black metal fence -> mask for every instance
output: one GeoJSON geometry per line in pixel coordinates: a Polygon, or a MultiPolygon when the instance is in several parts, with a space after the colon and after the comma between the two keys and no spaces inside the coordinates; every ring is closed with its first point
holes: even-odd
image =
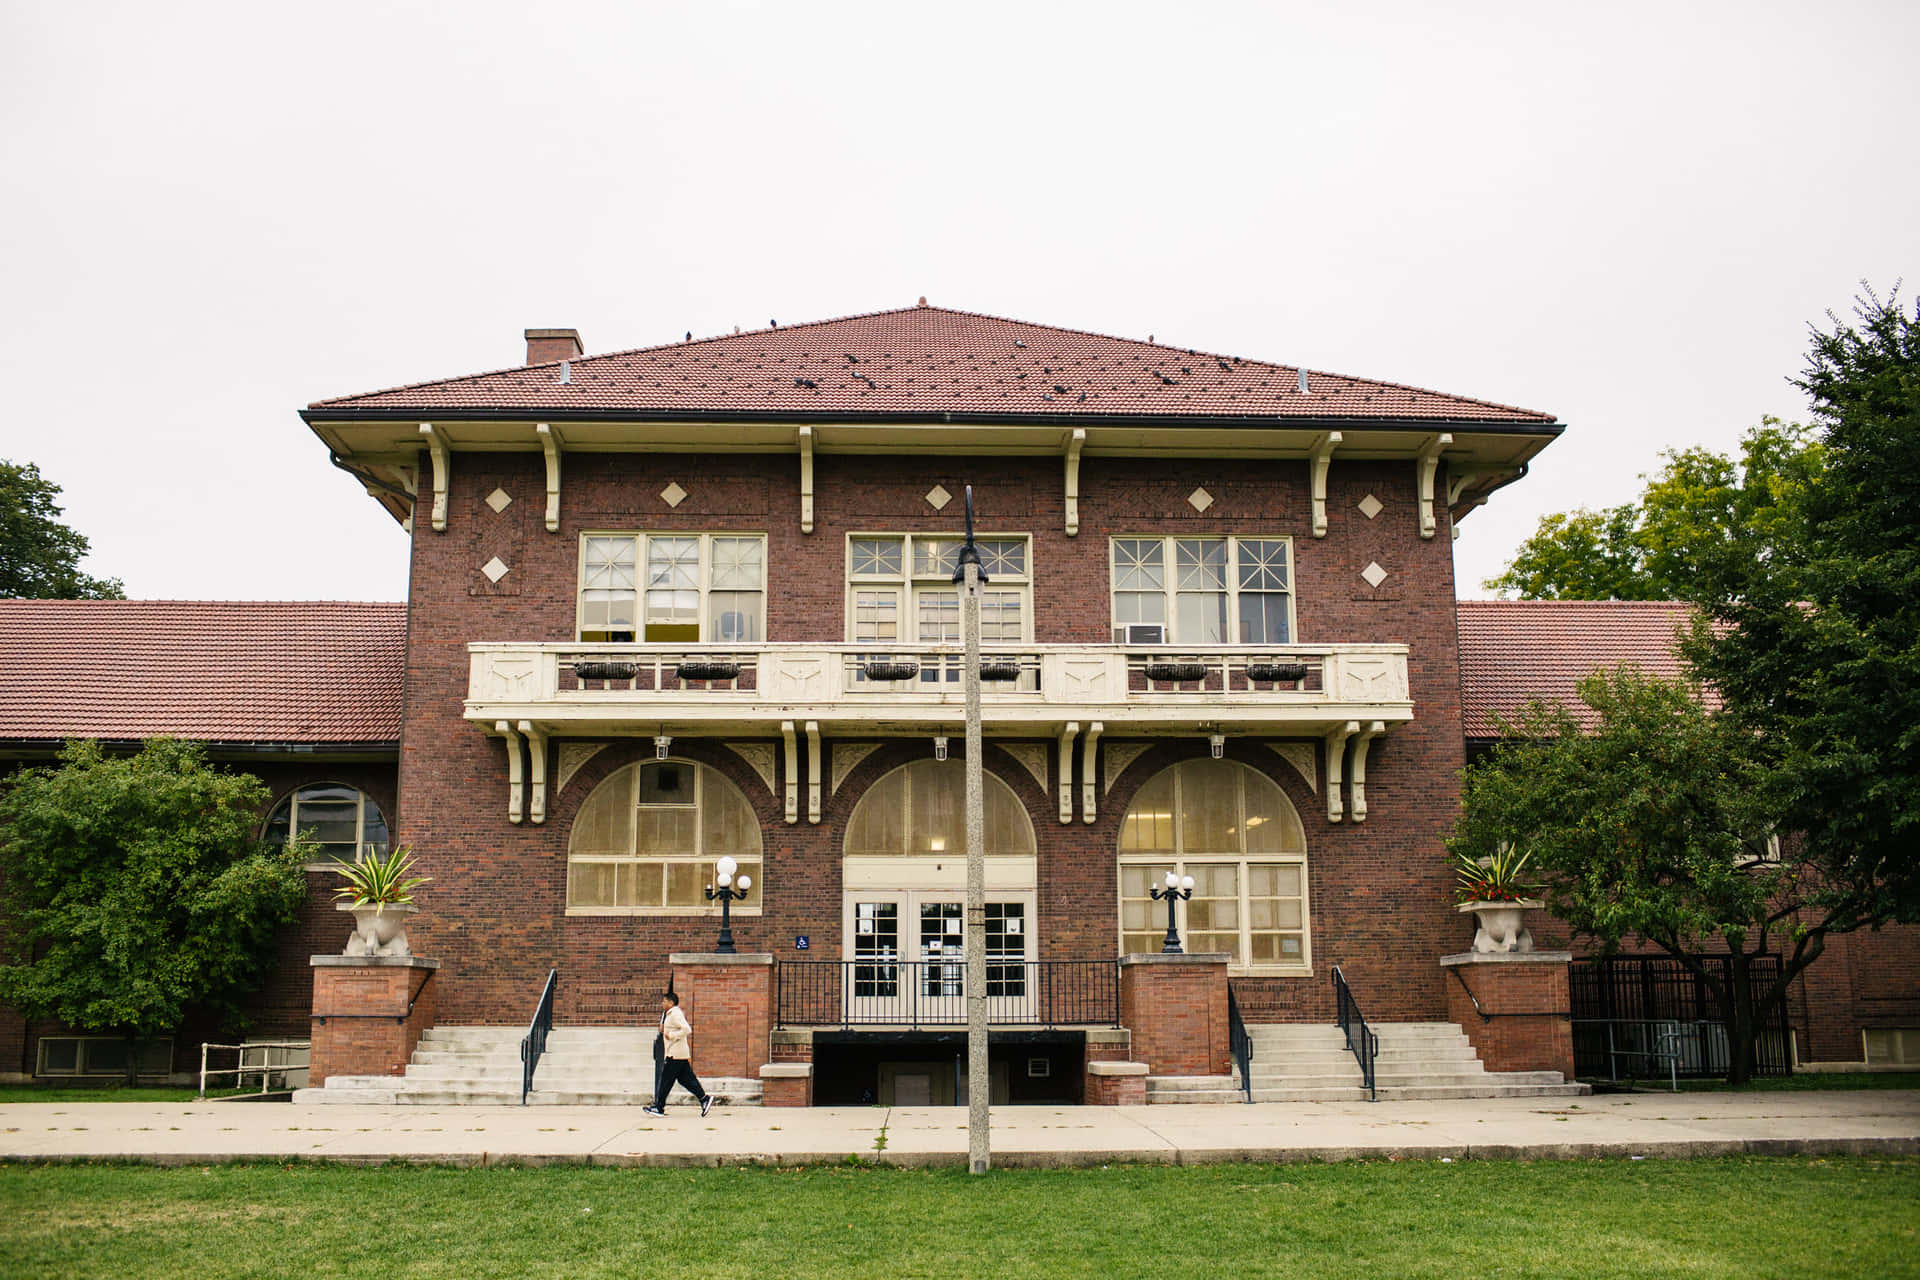
{"type": "MultiPolygon", "coordinates": [[[[845,961],[779,961],[774,972],[774,1022],[776,1026],[878,1026],[905,1028],[966,1026],[968,1020],[963,960],[912,961],[876,959],[845,961]]],[[[997,1026],[1119,1026],[1118,966],[1115,961],[988,961],[986,971],[989,1022],[997,1026]]]]}
{"type": "MultiPolygon", "coordinates": [[[[1568,972],[1576,1075],[1593,1078],[1716,1077],[1726,1075],[1730,1052],[1724,1016],[1708,982],[1675,959],[1657,956],[1621,956],[1575,961],[1568,972]]],[[[1789,1075],[1792,1070],[1790,1031],[1783,1002],[1775,1005],[1756,1021],[1756,1075],[1789,1075]]],[[[1781,970],[1778,956],[1760,956],[1751,960],[1751,986],[1757,991],[1777,982],[1781,970]]],[[[1700,956],[1701,964],[1723,982],[1729,982],[1729,956],[1700,956]]]]}

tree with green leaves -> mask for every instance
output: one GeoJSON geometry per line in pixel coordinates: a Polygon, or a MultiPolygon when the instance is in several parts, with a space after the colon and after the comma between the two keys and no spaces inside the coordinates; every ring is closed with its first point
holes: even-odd
{"type": "Polygon", "coordinates": [[[0,460],[0,599],[124,599],[122,584],[118,579],[96,579],[81,572],[78,564],[89,548],[88,539],[58,521],[63,509],[55,503],[61,487],[42,477],[35,463],[19,464],[0,460]]]}
{"type": "Polygon", "coordinates": [[[1578,686],[1578,697],[1594,714],[1587,730],[1565,705],[1534,703],[1502,727],[1502,741],[1464,775],[1463,809],[1447,847],[1458,858],[1492,857],[1505,848],[1523,851],[1542,880],[1551,913],[1610,950],[1631,938],[1645,939],[1676,959],[1711,991],[1729,1034],[1729,1081],[1743,1084],[1753,1074],[1757,1028],[1766,1010],[1784,1001],[1788,984],[1821,954],[1827,934],[1858,927],[1853,915],[1821,916],[1819,884],[1794,859],[1777,857],[1775,815],[1765,798],[1773,762],[1766,744],[1703,705],[1698,688],[1624,668],[1590,676],[1578,686]],[[1781,957],[1780,977],[1755,990],[1752,961],[1769,953],[1781,957]],[[1703,947],[1723,943],[1730,958],[1725,976],[1702,960],[1703,947]]]}
{"type": "Polygon", "coordinates": [[[1728,560],[1701,582],[1702,619],[1685,648],[1690,663],[1717,691],[1733,724],[1771,744],[1781,757],[1765,797],[1783,828],[1800,834],[1800,855],[1821,876],[1814,903],[1824,916],[1865,926],[1920,921],[1920,306],[1904,312],[1896,289],[1884,300],[1865,287],[1849,322],[1829,314],[1830,328],[1813,327],[1807,367],[1795,384],[1810,395],[1825,464],[1798,501],[1805,553],[1786,565],[1728,560]]]}
{"type": "Polygon", "coordinates": [[[1822,448],[1810,429],[1770,418],[1742,437],[1739,460],[1702,448],[1665,451],[1661,471],[1648,478],[1639,501],[1597,511],[1585,509],[1545,516],[1502,573],[1482,585],[1523,599],[1638,600],[1686,600],[1698,598],[1704,584],[1723,578],[1729,565],[1791,563],[1802,555],[1804,543],[1799,500],[1821,471],[1822,448]]]}
{"type": "Polygon", "coordinates": [[[28,768],[10,778],[0,802],[0,893],[9,930],[9,953],[0,964],[0,1000],[34,1018],[56,1019],[79,1030],[120,1033],[129,1039],[128,1078],[135,1076],[141,1044],[177,1029],[190,1009],[211,1013],[236,1029],[241,1023],[240,999],[262,980],[277,929],[291,920],[306,895],[302,845],[268,846],[256,837],[260,809],[270,795],[259,779],[211,767],[198,744],[156,738],[134,756],[111,756],[95,742],[68,743],[57,767],[28,768]]]}

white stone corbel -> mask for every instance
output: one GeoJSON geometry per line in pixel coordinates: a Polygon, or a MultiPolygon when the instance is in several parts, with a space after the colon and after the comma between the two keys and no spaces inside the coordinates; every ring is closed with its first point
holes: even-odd
{"type": "Polygon", "coordinates": [[[1435,534],[1437,526],[1434,510],[1435,477],[1442,450],[1453,444],[1453,436],[1443,433],[1429,438],[1417,458],[1417,492],[1419,515],[1419,531],[1421,538],[1430,540],[1435,534]]]}
{"type": "Polygon", "coordinates": [[[1310,457],[1310,482],[1312,535],[1316,538],[1324,538],[1327,532],[1326,496],[1329,465],[1335,449],[1344,440],[1341,432],[1331,431],[1322,434],[1314,442],[1310,457]]]}
{"type": "Polygon", "coordinates": [[[1082,452],[1086,438],[1085,428],[1074,428],[1069,436],[1065,456],[1065,496],[1064,500],[1065,518],[1064,528],[1067,536],[1077,536],[1080,522],[1079,515],[1080,466],[1082,452]]]}
{"type": "Polygon", "coordinates": [[[821,821],[823,800],[822,789],[823,758],[821,737],[818,722],[811,720],[804,723],[808,747],[808,823],[817,824],[821,821]]]}
{"type": "Polygon", "coordinates": [[[548,532],[557,532],[560,524],[559,514],[561,471],[561,447],[564,442],[558,430],[548,423],[538,423],[535,429],[543,449],[546,465],[546,500],[545,525],[548,532]]]}
{"type": "Polygon", "coordinates": [[[524,792],[521,738],[511,722],[502,720],[496,722],[495,728],[504,738],[506,743],[508,770],[508,821],[518,825],[523,819],[524,792]]]}
{"type": "Polygon", "coordinates": [[[418,430],[427,447],[431,458],[433,497],[431,513],[431,527],[437,532],[444,532],[447,521],[449,467],[449,453],[445,436],[431,423],[421,423],[418,430]]]}
{"type": "Polygon", "coordinates": [[[1341,790],[1346,750],[1349,739],[1360,731],[1359,721],[1347,721],[1327,736],[1327,784],[1328,820],[1332,823],[1339,823],[1344,815],[1341,790]]]}
{"type": "Polygon", "coordinates": [[[1063,825],[1072,823],[1073,797],[1073,743],[1079,731],[1079,722],[1067,722],[1059,738],[1058,767],[1059,820],[1063,825]]]}
{"type": "Polygon", "coordinates": [[[790,825],[798,822],[798,758],[796,748],[796,735],[794,721],[781,721],[781,729],[784,745],[785,780],[784,799],[784,821],[790,825]]]}
{"type": "Polygon", "coordinates": [[[814,439],[812,426],[803,425],[798,428],[798,443],[800,458],[800,526],[802,534],[810,534],[814,528],[814,439]]]}
{"type": "Polygon", "coordinates": [[[1365,822],[1368,811],[1365,793],[1367,757],[1371,741],[1385,733],[1385,723],[1377,720],[1368,723],[1354,740],[1352,768],[1350,772],[1351,814],[1353,823],[1365,822]]]}
{"type": "Polygon", "coordinates": [[[1103,722],[1094,721],[1090,723],[1082,749],[1081,775],[1081,798],[1082,820],[1084,824],[1093,824],[1097,819],[1096,774],[1097,745],[1104,728],[1103,722]]]}
{"type": "Polygon", "coordinates": [[[521,720],[517,728],[526,740],[529,760],[528,779],[528,816],[533,824],[543,824],[546,816],[547,752],[548,735],[544,729],[527,720],[521,720]]]}

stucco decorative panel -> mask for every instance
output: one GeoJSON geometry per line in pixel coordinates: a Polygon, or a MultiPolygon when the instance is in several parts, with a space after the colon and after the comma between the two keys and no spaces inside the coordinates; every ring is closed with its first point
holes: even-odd
{"type": "Polygon", "coordinates": [[[558,745],[557,764],[557,777],[554,789],[556,795],[563,791],[571,779],[591,758],[602,750],[606,744],[598,743],[562,742],[558,745]]]}
{"type": "Polygon", "coordinates": [[[1318,790],[1316,747],[1302,743],[1274,743],[1272,748],[1297,771],[1315,794],[1318,790]]]}
{"type": "Polygon", "coordinates": [[[879,747],[877,743],[836,743],[832,747],[831,783],[830,794],[837,793],[847,775],[879,747]]]}
{"type": "Polygon", "coordinates": [[[1043,792],[1047,787],[1047,760],[1050,748],[1048,744],[1032,742],[1003,742],[995,744],[1018,762],[1031,774],[1043,792]]]}
{"type": "Polygon", "coordinates": [[[730,742],[728,747],[750,765],[765,784],[771,793],[776,789],[776,744],[769,742],[730,742]]]}
{"type": "Polygon", "coordinates": [[[1148,749],[1147,744],[1131,743],[1116,744],[1108,743],[1105,747],[1103,794],[1110,792],[1118,777],[1142,754],[1148,749]]]}

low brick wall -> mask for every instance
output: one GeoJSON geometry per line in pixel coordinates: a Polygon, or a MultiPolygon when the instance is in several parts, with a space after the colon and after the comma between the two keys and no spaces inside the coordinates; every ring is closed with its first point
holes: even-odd
{"type": "Polygon", "coordinates": [[[1146,1080],[1148,1069],[1146,1063],[1097,1061],[1088,1063],[1085,1096],[1085,1104],[1099,1106],[1144,1105],[1146,1101],[1146,1080]]]}
{"type": "Polygon", "coordinates": [[[753,1079],[771,1059],[771,981],[773,956],[762,953],[738,954],[676,953],[670,956],[674,990],[693,1029],[692,1052],[696,1071],[703,1076],[753,1079]]]}
{"type": "Polygon", "coordinates": [[[764,1064],[759,1071],[762,1087],[762,1105],[769,1107],[807,1107],[812,1105],[812,1063],[783,1062],[764,1064]]]}
{"type": "Polygon", "coordinates": [[[419,957],[356,957],[321,955],[311,957],[313,980],[309,1087],[321,1087],[331,1075],[402,1075],[424,1030],[433,1024],[438,987],[446,981],[432,982],[440,962],[419,957]]]}
{"type": "Polygon", "coordinates": [[[1558,1071],[1570,1080],[1574,1074],[1568,980],[1571,952],[1542,951],[1483,954],[1466,953],[1442,957],[1440,964],[1449,974],[1446,979],[1449,1019],[1462,1027],[1488,1071],[1558,1071]]]}
{"type": "Polygon", "coordinates": [[[1227,964],[1230,958],[1225,952],[1189,955],[1140,954],[1120,958],[1121,1018],[1131,1035],[1131,1059],[1147,1064],[1152,1075],[1222,1075],[1230,1072],[1227,964]]]}

